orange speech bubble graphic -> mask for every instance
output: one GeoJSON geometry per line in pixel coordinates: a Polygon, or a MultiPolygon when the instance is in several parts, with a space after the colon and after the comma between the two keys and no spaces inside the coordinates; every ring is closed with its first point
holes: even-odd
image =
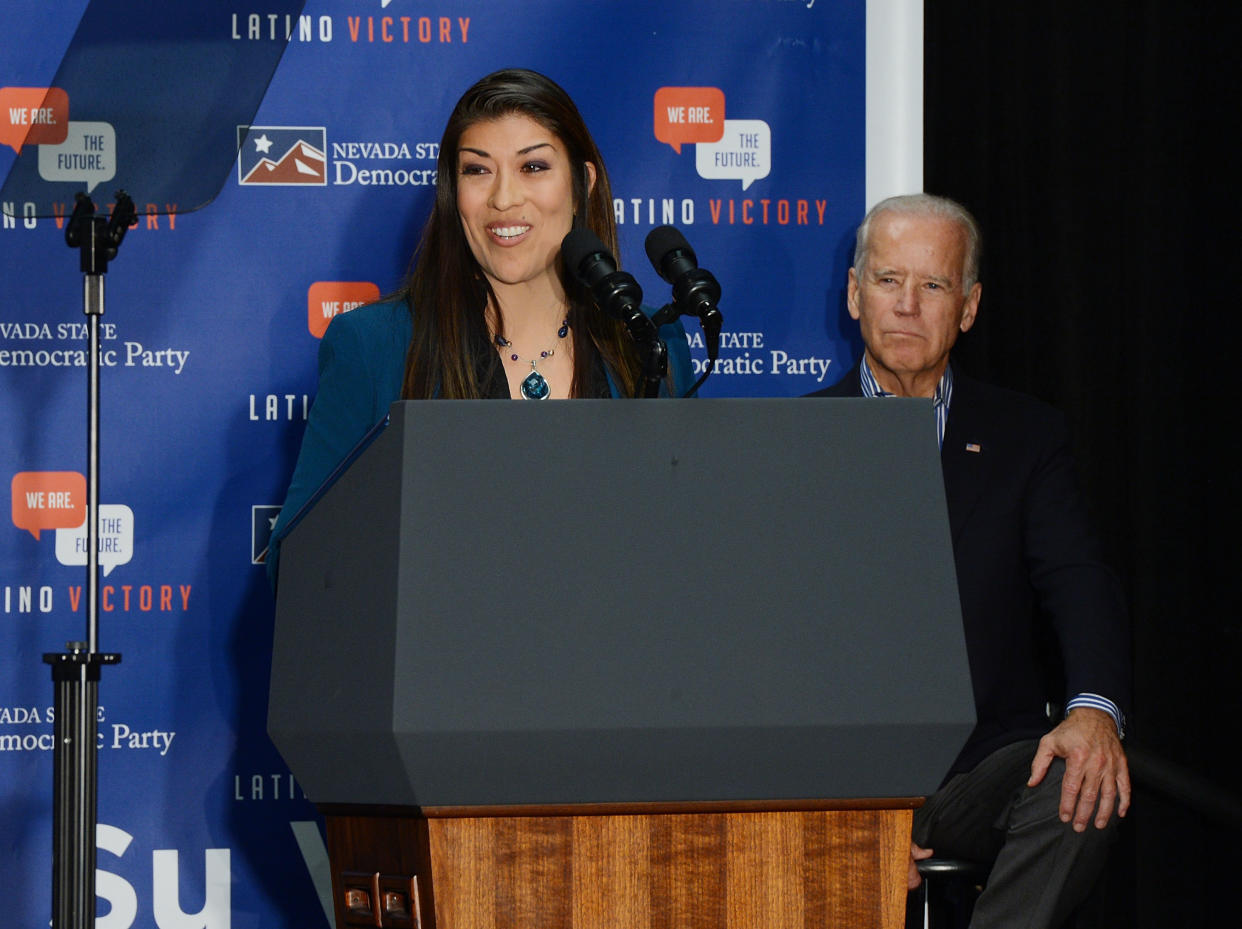
{"type": "Polygon", "coordinates": [[[714,87],[662,87],[657,90],[654,99],[654,134],[658,140],[670,145],[680,155],[682,143],[718,142],[724,136],[725,98],[723,91],[714,87]]]}
{"type": "Polygon", "coordinates": [[[86,480],[80,472],[18,472],[11,481],[12,517],[15,526],[30,532],[38,540],[41,531],[49,529],[74,529],[86,522],[86,480]]]}
{"type": "Polygon", "coordinates": [[[332,318],[357,307],[378,300],[380,294],[378,286],[371,282],[320,281],[312,284],[308,290],[308,329],[315,338],[322,338],[332,318]]]}
{"type": "Polygon", "coordinates": [[[61,144],[66,140],[69,126],[69,102],[67,92],[61,88],[0,87],[0,144],[8,145],[20,154],[23,145],[46,144],[61,144]]]}

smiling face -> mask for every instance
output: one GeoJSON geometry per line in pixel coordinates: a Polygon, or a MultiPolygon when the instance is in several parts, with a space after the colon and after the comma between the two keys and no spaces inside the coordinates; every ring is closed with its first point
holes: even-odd
{"type": "Polygon", "coordinates": [[[978,282],[964,292],[963,272],[966,249],[966,233],[954,220],[933,216],[883,211],[872,220],[863,268],[850,268],[846,302],[851,316],[860,322],[868,362],[881,387],[900,396],[932,396],[959,333],[967,331],[974,322],[982,289],[978,282]]]}
{"type": "MultiPolygon", "coordinates": [[[[457,210],[472,255],[498,295],[507,288],[525,285],[550,288],[553,294],[561,294],[558,264],[561,242],[571,228],[575,209],[572,178],[574,169],[563,141],[531,117],[516,114],[472,124],[460,136],[457,160],[457,210]]],[[[593,183],[595,167],[587,162],[586,172],[593,183]]]]}

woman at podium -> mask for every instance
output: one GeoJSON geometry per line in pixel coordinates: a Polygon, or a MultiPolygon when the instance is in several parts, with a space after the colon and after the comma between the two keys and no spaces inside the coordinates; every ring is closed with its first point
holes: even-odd
{"type": "MultiPolygon", "coordinates": [[[[598,311],[587,288],[562,270],[561,242],[573,228],[587,228],[616,256],[618,245],[610,182],[601,155],[573,101],[557,83],[531,70],[509,69],[487,75],[466,91],[453,108],[440,143],[435,201],[405,282],[390,298],[335,317],[318,349],[319,383],[288,492],[269,545],[266,570],[275,587],[280,541],[324,482],[398,399],[523,399],[632,397],[642,375],[642,361],[623,323],[598,311]]],[[[661,327],[659,337],[667,345],[669,374],[660,393],[680,397],[693,383],[687,339],[679,322],[661,327]]]]}

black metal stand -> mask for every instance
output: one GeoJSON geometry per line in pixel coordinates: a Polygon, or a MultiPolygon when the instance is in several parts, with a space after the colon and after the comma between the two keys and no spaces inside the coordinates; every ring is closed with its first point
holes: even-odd
{"type": "Polygon", "coordinates": [[[84,642],[67,643],[68,652],[44,654],[44,661],[50,664],[55,685],[55,708],[53,768],[53,865],[52,926],[56,929],[92,929],[95,925],[96,891],[97,749],[98,684],[101,666],[120,662],[119,654],[88,654],[84,642]]]}
{"type": "Polygon", "coordinates": [[[99,364],[100,348],[99,323],[104,311],[104,275],[128,228],[137,221],[132,199],[119,190],[111,218],[95,216],[95,207],[87,195],[79,193],[65,234],[68,246],[79,249],[84,280],[84,310],[89,326],[87,446],[87,572],[86,587],[87,641],[67,643],[65,653],[46,653],[42,659],[51,667],[55,687],[52,929],[94,929],[96,904],[97,743],[98,687],[101,666],[120,663],[121,655],[98,652],[99,364]]]}
{"type": "Polygon", "coordinates": [[[643,366],[641,390],[640,397],[645,398],[655,398],[659,396],[660,385],[667,373],[668,363],[668,353],[666,344],[659,339],[657,329],[644,314],[640,314],[645,325],[638,327],[631,326],[630,331],[635,340],[643,366]]]}

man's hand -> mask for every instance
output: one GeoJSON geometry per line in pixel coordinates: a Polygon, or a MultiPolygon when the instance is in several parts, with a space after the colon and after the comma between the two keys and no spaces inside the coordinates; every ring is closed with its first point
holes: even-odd
{"type": "Polygon", "coordinates": [[[1037,786],[1043,779],[1055,757],[1065,758],[1066,768],[1061,789],[1060,817],[1063,822],[1073,822],[1074,831],[1083,832],[1093,817],[1096,828],[1105,828],[1115,808],[1118,816],[1124,817],[1130,805],[1131,789],[1127,761],[1112,717],[1104,711],[1088,707],[1079,707],[1072,710],[1063,722],[1041,739],[1033,761],[1028,786],[1037,786]]]}
{"type": "Polygon", "coordinates": [[[911,841],[909,866],[908,873],[908,890],[912,891],[916,889],[920,886],[922,879],[921,875],[917,869],[916,862],[931,857],[933,853],[933,849],[926,849],[919,846],[911,841]]]}

